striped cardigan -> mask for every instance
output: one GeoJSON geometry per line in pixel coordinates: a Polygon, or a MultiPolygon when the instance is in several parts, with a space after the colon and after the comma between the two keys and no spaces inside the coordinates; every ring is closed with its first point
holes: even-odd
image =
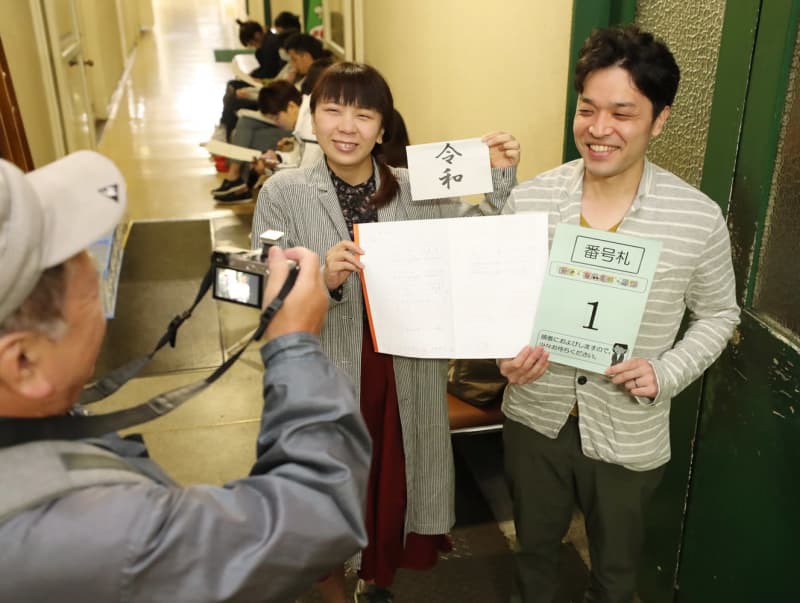
{"type": "MultiPolygon", "coordinates": [[[[393,362],[397,389],[406,467],[407,496],[406,533],[433,534],[447,533],[454,523],[454,473],[446,396],[446,360],[419,359],[395,356],[393,362]]],[[[258,242],[260,233],[268,229],[276,229],[286,233],[281,244],[286,247],[303,246],[315,251],[323,262],[327,250],[339,242],[350,238],[324,158],[310,167],[278,172],[267,181],[259,195],[253,221],[252,240],[258,242]]],[[[515,182],[516,168],[492,170],[494,189],[479,206],[471,206],[452,199],[445,200],[412,202],[407,170],[391,168],[399,183],[399,192],[390,203],[378,210],[378,222],[442,218],[464,215],[499,214],[515,182]]],[[[347,373],[356,385],[360,384],[363,317],[361,280],[354,273],[345,282],[341,301],[331,300],[321,339],[323,349],[336,365],[347,373]]],[[[376,168],[376,186],[380,184],[376,168]]]]}
{"type": "MultiPolygon", "coordinates": [[[[740,318],[736,302],[729,236],[720,208],[710,198],[672,174],[646,160],[637,195],[616,232],[661,241],[663,247],[632,357],[649,359],[657,377],[659,393],[655,400],[631,396],[622,386],[614,386],[607,377],[552,363],[543,377],[529,384],[508,386],[502,408],[507,417],[554,439],[564,424],[575,401],[578,405],[582,450],[586,456],[639,471],[656,468],[670,459],[669,416],[671,398],[700,376],[722,352],[740,318]],[[676,344],[675,339],[687,307],[691,320],[689,329],[676,344]],[[578,384],[578,376],[586,376],[586,383],[578,384]]],[[[514,189],[503,213],[548,212],[550,243],[557,223],[579,224],[580,217],[584,164],[580,159],[546,172],[514,189]]]]}

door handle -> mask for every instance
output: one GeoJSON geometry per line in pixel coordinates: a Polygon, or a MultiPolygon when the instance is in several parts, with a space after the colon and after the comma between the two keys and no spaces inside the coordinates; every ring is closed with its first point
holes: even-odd
{"type": "MultiPolygon", "coordinates": [[[[94,61],[90,59],[87,59],[82,61],[83,65],[86,66],[90,67],[94,66],[94,61]]],[[[78,65],[80,61],[77,60],[79,59],[72,59],[68,61],[68,66],[72,67],[78,65]]]]}

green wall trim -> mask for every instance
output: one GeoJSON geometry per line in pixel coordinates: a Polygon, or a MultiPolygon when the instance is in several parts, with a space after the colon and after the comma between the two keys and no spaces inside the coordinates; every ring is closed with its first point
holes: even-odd
{"type": "Polygon", "coordinates": [[[272,23],[271,4],[271,0],[263,0],[264,25],[267,28],[271,27],[272,23]]]}
{"type": "Polygon", "coordinates": [[[637,0],[612,0],[610,4],[609,17],[609,25],[614,24],[621,24],[634,23],[636,16],[637,4],[637,0]]]}
{"type": "Polygon", "coordinates": [[[709,126],[709,130],[700,189],[721,206],[723,212],[727,212],[730,201],[743,121],[743,115],[753,57],[761,0],[740,0],[726,4],[709,126]]]}
{"type": "Polygon", "coordinates": [[[614,24],[630,23],[634,21],[636,12],[636,0],[573,0],[573,16],[571,34],[569,66],[563,147],[562,156],[565,162],[577,158],[579,154],[574,144],[572,133],[572,120],[577,100],[577,94],[573,87],[572,77],[573,69],[583,43],[593,29],[614,24]]]}
{"type": "Polygon", "coordinates": [[[230,63],[233,59],[233,57],[239,54],[253,54],[255,49],[243,48],[236,48],[234,49],[214,49],[213,52],[215,62],[221,62],[230,63]]]}
{"type": "Polygon", "coordinates": [[[798,17],[800,13],[800,0],[788,0],[783,2],[763,2],[752,65],[752,74],[745,107],[739,156],[731,196],[731,205],[736,208],[730,224],[733,238],[737,243],[733,250],[738,298],[744,307],[751,306],[758,266],[763,226],[768,208],[776,156],[793,52],[798,30],[798,17]]]}

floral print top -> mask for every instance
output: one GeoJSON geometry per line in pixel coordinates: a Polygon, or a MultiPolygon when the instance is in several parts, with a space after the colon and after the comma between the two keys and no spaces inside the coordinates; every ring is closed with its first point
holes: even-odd
{"type": "Polygon", "coordinates": [[[366,182],[354,186],[344,181],[329,170],[330,174],[348,230],[351,240],[354,238],[353,223],[361,223],[378,222],[377,209],[369,202],[376,190],[374,172],[366,182]]]}

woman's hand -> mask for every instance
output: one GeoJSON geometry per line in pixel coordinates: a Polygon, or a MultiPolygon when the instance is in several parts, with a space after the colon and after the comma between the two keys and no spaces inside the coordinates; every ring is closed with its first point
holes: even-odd
{"type": "Polygon", "coordinates": [[[325,259],[325,265],[323,271],[323,279],[329,291],[333,291],[343,284],[350,274],[354,272],[358,272],[364,268],[364,265],[359,261],[358,256],[363,255],[364,251],[352,241],[344,240],[338,243],[327,251],[325,259]]]}
{"type": "Polygon", "coordinates": [[[510,384],[525,384],[539,379],[546,371],[549,366],[549,354],[540,346],[533,348],[527,344],[513,359],[500,359],[498,362],[501,374],[507,378],[510,384]]]}
{"type": "Polygon", "coordinates": [[[520,144],[512,135],[504,132],[495,132],[485,135],[480,139],[489,146],[491,167],[494,168],[504,168],[513,167],[519,164],[520,158],[520,144]]]}

